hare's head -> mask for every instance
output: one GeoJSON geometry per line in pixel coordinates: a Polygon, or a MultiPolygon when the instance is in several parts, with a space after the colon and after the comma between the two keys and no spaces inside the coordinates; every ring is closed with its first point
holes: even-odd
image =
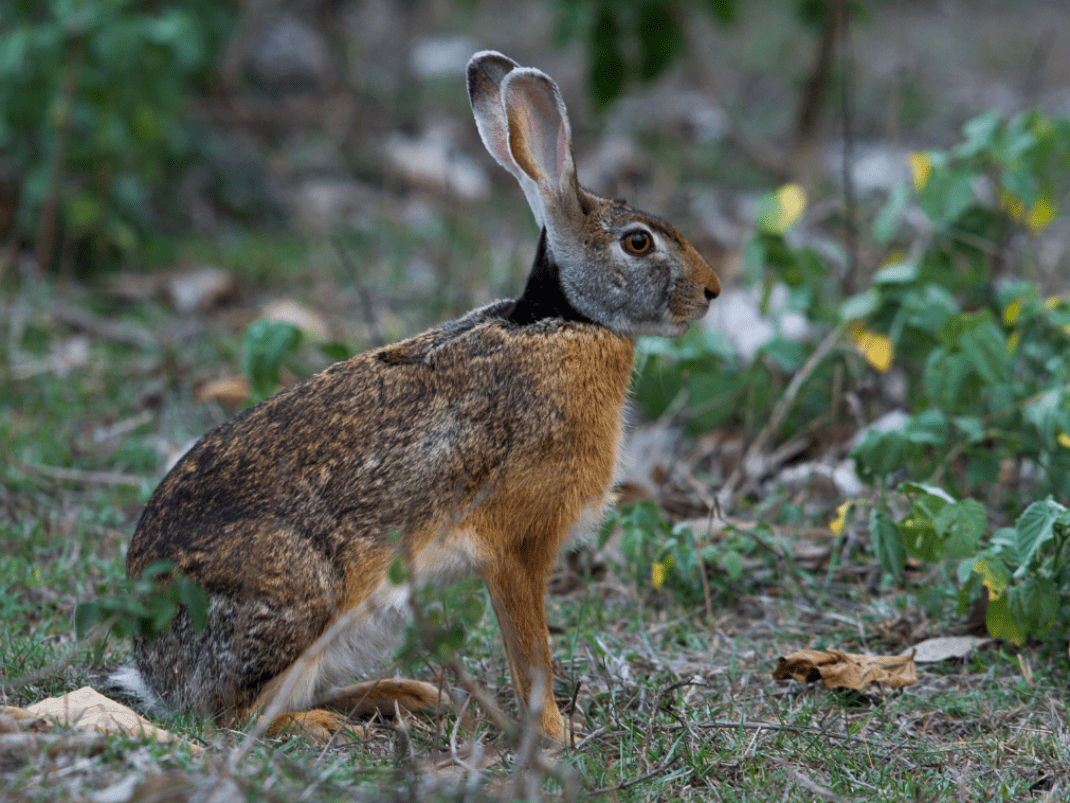
{"type": "Polygon", "coordinates": [[[467,83],[475,120],[485,146],[495,159],[518,179],[538,224],[544,229],[549,259],[555,264],[565,298],[584,317],[630,337],[649,335],[678,336],[687,330],[689,321],[702,317],[720,290],[718,277],[692,246],[669,223],[619,202],[602,198],[583,189],[577,181],[568,116],[557,85],[539,69],[523,68],[499,53],[488,51],[475,54],[468,64],[467,83]]]}

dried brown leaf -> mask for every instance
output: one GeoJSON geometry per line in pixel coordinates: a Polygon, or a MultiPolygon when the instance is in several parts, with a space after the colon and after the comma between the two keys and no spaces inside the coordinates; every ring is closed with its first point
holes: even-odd
{"type": "Polygon", "coordinates": [[[245,377],[240,374],[209,380],[197,386],[194,393],[197,402],[214,401],[228,407],[236,407],[242,404],[251,394],[251,389],[245,377]]]}
{"type": "Polygon", "coordinates": [[[781,657],[773,674],[774,679],[792,679],[805,684],[821,680],[827,688],[846,688],[860,690],[873,683],[881,683],[897,689],[918,682],[913,653],[899,656],[873,656],[846,653],[832,649],[825,651],[804,649],[781,657]]]}
{"type": "MultiPolygon", "coordinates": [[[[129,708],[106,697],[90,687],[84,687],[62,696],[46,698],[24,709],[5,708],[5,713],[19,720],[43,718],[62,726],[71,726],[87,732],[86,736],[119,732],[130,736],[142,735],[161,742],[171,742],[176,738],[168,731],[158,728],[129,708]]],[[[72,735],[70,743],[80,749],[90,742],[77,741],[72,735]]],[[[203,748],[191,745],[191,751],[195,753],[201,752],[203,748]]],[[[101,744],[108,743],[104,739],[101,744]]]]}

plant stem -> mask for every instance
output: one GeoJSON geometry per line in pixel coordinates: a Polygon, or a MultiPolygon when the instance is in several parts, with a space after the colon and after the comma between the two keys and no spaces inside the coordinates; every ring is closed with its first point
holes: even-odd
{"type": "Polygon", "coordinates": [[[85,50],[85,36],[79,36],[70,40],[67,45],[64,81],[56,110],[56,132],[49,160],[45,193],[43,198],[35,247],[35,259],[37,274],[42,275],[47,271],[53,255],[63,174],[70,135],[74,101],[77,91],[85,50]]]}

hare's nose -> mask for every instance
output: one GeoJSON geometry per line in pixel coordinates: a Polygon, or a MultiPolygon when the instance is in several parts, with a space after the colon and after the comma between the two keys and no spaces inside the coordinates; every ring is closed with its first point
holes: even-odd
{"type": "Polygon", "coordinates": [[[704,292],[705,298],[708,302],[720,295],[721,287],[719,279],[715,272],[711,269],[707,268],[708,274],[706,281],[704,283],[704,292]]]}

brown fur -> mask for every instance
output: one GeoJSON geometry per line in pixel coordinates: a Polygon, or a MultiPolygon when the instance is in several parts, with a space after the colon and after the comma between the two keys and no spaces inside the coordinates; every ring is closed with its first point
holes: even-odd
{"type": "Polygon", "coordinates": [[[385,581],[392,561],[404,554],[419,584],[475,572],[486,581],[520,704],[538,708],[541,733],[560,741],[566,728],[554,701],[551,656],[544,606],[545,584],[558,552],[576,527],[599,514],[613,478],[634,351],[632,328],[675,332],[703,313],[720,288],[715,275],[687,242],[666,222],[586,192],[575,181],[567,123],[555,84],[538,71],[520,71],[537,99],[517,90],[508,125],[498,107],[501,85],[516,66],[498,54],[478,54],[469,70],[474,112],[489,150],[522,180],[544,178],[558,167],[567,199],[558,201],[556,189],[525,187],[546,225],[528,285],[519,300],[496,302],[402,342],[345,360],[253,407],[205,435],[161,482],[141,517],[128,553],[128,574],[138,576],[152,560],[166,559],[207,588],[211,598],[207,628],[196,634],[183,610],[167,632],[154,641],[135,639],[134,656],[142,680],[168,705],[185,705],[232,720],[277,701],[284,705],[274,731],[293,725],[315,734],[336,730],[343,718],[316,705],[342,712],[432,708],[440,702],[437,688],[419,681],[381,680],[331,690],[351,656],[365,657],[391,629],[406,591],[385,581]],[[625,255],[618,241],[639,225],[654,234],[657,246],[640,258],[625,255]],[[569,147],[563,163],[545,147],[531,151],[526,143],[555,131],[569,147]],[[535,116],[538,133],[519,127],[504,143],[505,131],[535,116]],[[342,633],[331,645],[321,643],[333,627],[342,633]],[[293,667],[305,667],[300,679],[287,674],[293,667]]]}

